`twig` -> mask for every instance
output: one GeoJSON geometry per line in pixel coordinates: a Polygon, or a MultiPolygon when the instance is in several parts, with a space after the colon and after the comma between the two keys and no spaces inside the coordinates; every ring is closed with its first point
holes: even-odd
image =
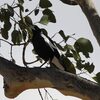
{"type": "Polygon", "coordinates": [[[50,94],[46,89],[47,88],[44,88],[45,92],[49,95],[52,100],[55,100],[53,98],[50,94]]]}
{"type": "Polygon", "coordinates": [[[12,51],[12,47],[14,46],[11,45],[10,53],[11,57],[12,61],[13,60],[12,51]]]}
{"type": "Polygon", "coordinates": [[[26,62],[27,64],[31,64],[36,62],[40,60],[38,58],[37,60],[30,62],[26,62]]]}
{"type": "Polygon", "coordinates": [[[38,91],[41,98],[41,100],[43,100],[43,97],[39,88],[38,87],[38,91]]]}
{"type": "Polygon", "coordinates": [[[75,40],[77,40],[77,39],[71,36],[75,35],[75,33],[71,35],[68,36],[71,38],[75,40]]]}
{"type": "Polygon", "coordinates": [[[63,41],[64,43],[64,38],[63,40],[59,42],[60,45],[63,41]]]}
{"type": "Polygon", "coordinates": [[[26,44],[26,42],[18,44],[13,44],[3,39],[0,39],[0,40],[5,42],[12,46],[18,46],[26,44]]]}
{"type": "Polygon", "coordinates": [[[29,12],[26,16],[30,15],[32,13],[38,8],[39,8],[37,4],[36,8],[29,12]]]}
{"type": "Polygon", "coordinates": [[[3,39],[0,39],[0,40],[5,42],[12,46],[13,46],[13,44],[3,39]]]}
{"type": "Polygon", "coordinates": [[[25,51],[28,44],[28,42],[25,44],[24,45],[22,54],[23,64],[28,68],[27,64],[25,60],[25,51]]]}
{"type": "Polygon", "coordinates": [[[55,37],[58,33],[58,32],[54,34],[51,38],[51,39],[55,37]]]}
{"type": "Polygon", "coordinates": [[[15,2],[15,1],[16,0],[13,0],[12,4],[10,5],[13,6],[15,2]]]}
{"type": "Polygon", "coordinates": [[[36,8],[34,9],[29,13],[25,16],[27,16],[34,12],[36,8]]]}
{"type": "MultiPolygon", "coordinates": [[[[7,43],[11,46],[10,53],[12,59],[13,61],[12,51],[12,47],[15,46],[24,45],[30,42],[27,42],[19,44],[13,44],[3,39],[0,39],[0,41],[6,42],[7,43]]],[[[23,52],[23,55],[25,55],[25,50],[24,49],[26,49],[26,47],[24,47],[23,52]]],[[[23,63],[26,64],[24,59],[26,58],[23,58],[23,63]]]]}
{"type": "MultiPolygon", "coordinates": [[[[16,15],[20,18],[22,18],[16,13],[18,12],[14,11],[16,15]]],[[[17,7],[17,6],[16,5],[16,7],[17,7]]]]}
{"type": "Polygon", "coordinates": [[[13,18],[15,17],[11,18],[13,17],[10,17],[11,20],[18,24],[20,24],[13,18]]]}

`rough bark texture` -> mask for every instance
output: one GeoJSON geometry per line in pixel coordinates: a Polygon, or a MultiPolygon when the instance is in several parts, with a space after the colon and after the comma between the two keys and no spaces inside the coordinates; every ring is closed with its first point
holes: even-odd
{"type": "Polygon", "coordinates": [[[93,0],[59,0],[66,4],[72,4],[73,6],[73,2],[74,3],[78,2],[77,3],[81,8],[83,12],[87,18],[91,28],[95,37],[98,42],[99,46],[100,44],[100,16],[98,14],[98,12],[97,12],[95,7],[92,1],[93,0]]]}
{"type": "Polygon", "coordinates": [[[14,98],[20,94],[22,92],[27,89],[46,88],[46,87],[53,88],[54,88],[61,92],[62,94],[67,95],[78,97],[84,100],[100,100],[100,86],[97,84],[84,78],[78,76],[67,72],[61,71],[57,69],[53,68],[35,68],[37,67],[31,68],[27,68],[16,65],[9,61],[1,57],[0,58],[0,73],[4,78],[4,91],[6,96],[10,98],[14,98]]]}

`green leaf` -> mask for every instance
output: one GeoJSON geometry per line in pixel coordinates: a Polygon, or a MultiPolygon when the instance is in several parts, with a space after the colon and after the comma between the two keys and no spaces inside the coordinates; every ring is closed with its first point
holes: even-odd
{"type": "Polygon", "coordinates": [[[28,16],[23,17],[25,18],[25,21],[27,25],[33,25],[32,19],[28,16]]]}
{"type": "Polygon", "coordinates": [[[50,22],[48,16],[49,15],[43,15],[39,22],[40,23],[44,25],[46,25],[50,22]]]}
{"type": "Polygon", "coordinates": [[[100,77],[100,72],[99,72],[95,75],[98,77],[100,77]]]}
{"type": "Polygon", "coordinates": [[[88,52],[92,53],[93,51],[93,47],[90,40],[83,38],[79,38],[75,43],[74,45],[76,49],[78,49],[79,52],[83,51],[81,52],[85,51],[83,52],[88,52]]]}
{"type": "Polygon", "coordinates": [[[67,41],[70,37],[68,34],[65,38],[65,42],[67,42],[67,41]]]}
{"type": "Polygon", "coordinates": [[[97,77],[95,76],[93,77],[92,77],[97,83],[97,77]]]}
{"type": "Polygon", "coordinates": [[[19,3],[22,4],[24,3],[24,0],[18,0],[19,3]]]}
{"type": "Polygon", "coordinates": [[[65,40],[66,37],[63,30],[60,30],[59,33],[61,37],[65,40]]]}
{"type": "Polygon", "coordinates": [[[37,14],[38,16],[39,10],[39,9],[35,9],[34,13],[36,17],[37,14]]]}
{"type": "Polygon", "coordinates": [[[22,20],[20,20],[18,26],[19,24],[20,29],[23,30],[26,28],[26,27],[22,20]]]}
{"type": "Polygon", "coordinates": [[[27,34],[26,30],[22,30],[22,34],[24,42],[26,40],[27,34]]]}
{"type": "Polygon", "coordinates": [[[22,12],[24,12],[24,6],[20,3],[21,4],[17,4],[22,12]]]}
{"type": "Polygon", "coordinates": [[[18,33],[19,32],[17,40],[17,44],[21,44],[19,43],[22,42],[22,34],[19,29],[18,33]]]}
{"type": "Polygon", "coordinates": [[[1,34],[4,39],[8,39],[8,31],[3,28],[1,28],[1,34]]]}
{"type": "Polygon", "coordinates": [[[94,67],[93,62],[91,65],[88,61],[88,63],[85,63],[84,68],[86,70],[90,73],[92,73],[94,71],[95,65],[94,67]]]}
{"type": "Polygon", "coordinates": [[[14,10],[12,6],[11,8],[11,6],[7,4],[8,10],[9,15],[12,17],[14,16],[14,10]]]}
{"type": "Polygon", "coordinates": [[[67,44],[64,46],[64,50],[67,51],[66,54],[66,56],[71,57],[73,57],[76,61],[81,60],[81,58],[79,54],[74,48],[72,45],[67,44]]]}
{"type": "Polygon", "coordinates": [[[50,9],[46,9],[43,11],[43,15],[48,15],[48,17],[50,21],[51,22],[56,23],[56,19],[54,14],[53,13],[50,9]]]}
{"type": "Polygon", "coordinates": [[[75,42],[74,46],[77,52],[82,52],[83,54],[84,56],[85,54],[85,57],[89,58],[87,57],[89,57],[89,53],[92,53],[93,51],[93,47],[90,40],[84,38],[80,38],[75,42]]]}
{"type": "Polygon", "coordinates": [[[73,54],[69,51],[71,50],[67,50],[66,54],[65,52],[66,57],[73,57],[73,54]]]}
{"type": "Polygon", "coordinates": [[[42,28],[41,29],[41,30],[45,36],[48,36],[48,34],[47,30],[46,30],[42,28]]]}
{"type": "Polygon", "coordinates": [[[11,29],[12,25],[9,21],[5,21],[4,25],[4,29],[7,31],[9,31],[11,29]]]}
{"type": "Polygon", "coordinates": [[[9,21],[10,19],[10,15],[7,9],[1,8],[1,13],[0,11],[1,15],[0,13],[1,17],[0,15],[1,18],[2,23],[4,21],[9,21]]]}
{"type": "Polygon", "coordinates": [[[62,30],[60,30],[59,33],[61,37],[62,37],[65,42],[71,37],[69,36],[65,36],[64,31],[62,30]]]}
{"type": "Polygon", "coordinates": [[[84,69],[84,63],[83,65],[81,60],[79,60],[76,62],[76,66],[80,71],[83,67],[84,69]]]}
{"type": "Polygon", "coordinates": [[[25,9],[25,12],[29,12],[29,9],[25,9]]]}
{"type": "Polygon", "coordinates": [[[62,55],[61,55],[60,59],[62,64],[67,72],[73,73],[76,74],[76,70],[74,65],[73,64],[66,56],[62,55]]]}
{"type": "Polygon", "coordinates": [[[65,50],[70,50],[68,51],[74,50],[73,46],[68,44],[67,43],[64,47],[65,50]]]}
{"type": "Polygon", "coordinates": [[[12,41],[14,44],[20,44],[21,40],[22,42],[22,37],[21,32],[17,30],[13,30],[12,35],[11,33],[12,41]]]}
{"type": "Polygon", "coordinates": [[[73,46],[68,44],[67,43],[64,47],[65,52],[66,51],[67,51],[71,52],[69,51],[74,50],[73,46]]]}
{"type": "Polygon", "coordinates": [[[74,59],[77,61],[81,60],[81,58],[79,54],[79,53],[74,50],[71,50],[73,54],[74,59]]]}
{"type": "Polygon", "coordinates": [[[47,8],[52,6],[51,2],[48,0],[40,0],[39,5],[41,8],[47,8]]]}
{"type": "Polygon", "coordinates": [[[95,77],[93,77],[94,80],[100,84],[100,72],[98,72],[95,77]]]}
{"type": "Polygon", "coordinates": [[[17,41],[18,31],[17,30],[14,30],[11,35],[12,37],[12,41],[15,45],[17,41]]]}

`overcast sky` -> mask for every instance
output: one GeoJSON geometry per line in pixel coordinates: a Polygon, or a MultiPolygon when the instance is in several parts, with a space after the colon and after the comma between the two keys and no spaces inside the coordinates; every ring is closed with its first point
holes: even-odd
{"type": "MultiPolygon", "coordinates": [[[[79,6],[74,6],[74,7],[66,5],[62,3],[58,0],[50,0],[52,1],[54,6],[52,7],[54,8],[52,8],[57,18],[57,23],[55,24],[49,24],[48,27],[46,27],[49,31],[49,33],[55,33],[59,31],[61,29],[63,29],[65,32],[67,36],[67,34],[71,34],[75,33],[76,34],[75,36],[76,38],[81,37],[85,37],[91,40],[94,47],[94,52],[95,53],[91,54],[91,61],[94,62],[94,63],[96,67],[95,72],[100,71],[100,63],[99,59],[100,53],[100,49],[97,43],[97,42],[94,37],[91,30],[86,18],[82,12],[79,6]]],[[[13,99],[14,100],[41,100],[41,99],[37,91],[38,90],[31,90],[33,89],[25,91],[24,92],[20,94],[17,98],[13,99]]],[[[52,96],[55,100],[80,100],[80,99],[69,97],[63,95],[59,92],[58,91],[53,89],[49,89],[49,91],[52,96]]],[[[0,100],[12,100],[10,99],[9,99],[4,96],[3,85],[3,78],[4,77],[0,76],[0,100]]],[[[9,51],[7,51],[9,47],[8,46],[8,45],[5,46],[1,48],[0,49],[0,53],[2,53],[2,55],[8,57],[9,60],[9,54],[7,54],[5,53],[9,51]]],[[[94,2],[98,11],[99,15],[100,13],[100,0],[94,0],[94,2]]],[[[10,2],[13,0],[0,0],[0,5],[5,2],[10,2]]],[[[20,63],[20,59],[17,59],[17,62],[20,63]]],[[[30,6],[34,7],[33,6],[30,2],[29,6],[30,6]]],[[[18,58],[18,54],[14,57],[17,58],[18,58]]],[[[16,52],[18,52],[18,49],[16,49],[16,52]]],[[[32,20],[35,22],[36,19],[32,20]]],[[[25,0],[27,1],[29,0],[25,0]]],[[[39,0],[35,0],[37,1],[39,0]]]]}

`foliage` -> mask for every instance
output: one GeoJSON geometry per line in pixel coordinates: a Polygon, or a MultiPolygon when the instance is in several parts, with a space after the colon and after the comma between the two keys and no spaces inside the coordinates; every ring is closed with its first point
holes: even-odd
{"type": "MultiPolygon", "coordinates": [[[[27,66],[28,64],[32,64],[25,61],[25,51],[28,44],[29,46],[30,41],[32,37],[32,35],[31,26],[33,25],[31,17],[28,17],[32,14],[33,14],[38,17],[38,16],[42,11],[42,15],[40,19],[37,23],[39,23],[43,25],[47,25],[50,23],[56,23],[56,18],[53,11],[51,10],[52,4],[50,1],[51,0],[41,0],[36,8],[31,11],[29,9],[25,9],[24,5],[25,1],[23,0],[18,0],[18,2],[13,2],[13,4],[11,5],[7,4],[0,7],[0,15],[1,27],[0,32],[1,30],[1,36],[4,40],[8,41],[9,37],[12,39],[10,41],[11,49],[13,46],[20,45],[18,46],[22,45],[24,46],[22,54],[23,54],[23,63],[27,66]],[[23,16],[23,13],[28,13],[27,15],[23,16]],[[20,10],[19,11],[19,13],[16,12],[16,9],[20,10]],[[18,17],[19,20],[17,20],[18,17]],[[17,18],[16,17],[17,15],[17,18]]],[[[52,37],[52,38],[55,37],[56,34],[60,34],[58,35],[61,36],[62,39],[63,40],[58,43],[55,41],[54,42],[59,51],[62,53],[61,58],[61,62],[62,60],[63,64],[67,66],[66,69],[68,71],[72,73],[76,74],[76,69],[82,71],[84,70],[85,71],[91,74],[92,73],[93,73],[95,67],[94,64],[84,60],[83,57],[84,56],[87,60],[90,56],[90,52],[91,54],[93,51],[93,47],[90,40],[87,39],[82,37],[78,39],[75,39],[74,36],[75,34],[70,35],[66,35],[63,30],[58,31],[60,32],[55,33],[52,37]],[[74,44],[68,44],[68,40],[70,39],[74,39],[74,44]],[[63,46],[62,44],[63,42],[63,46]]],[[[97,73],[95,77],[92,78],[97,82],[100,83],[100,73],[97,73]]],[[[41,28],[43,33],[46,35],[48,35],[48,33],[46,29],[41,28]]],[[[42,60],[37,56],[36,56],[37,62],[39,59],[42,64],[42,60]]],[[[11,52],[12,61],[14,60],[13,57],[11,52]]],[[[32,2],[32,0],[28,0],[31,2],[32,2]]],[[[36,53],[32,53],[36,55],[36,53]]],[[[11,50],[12,53],[12,49],[11,50]]]]}

